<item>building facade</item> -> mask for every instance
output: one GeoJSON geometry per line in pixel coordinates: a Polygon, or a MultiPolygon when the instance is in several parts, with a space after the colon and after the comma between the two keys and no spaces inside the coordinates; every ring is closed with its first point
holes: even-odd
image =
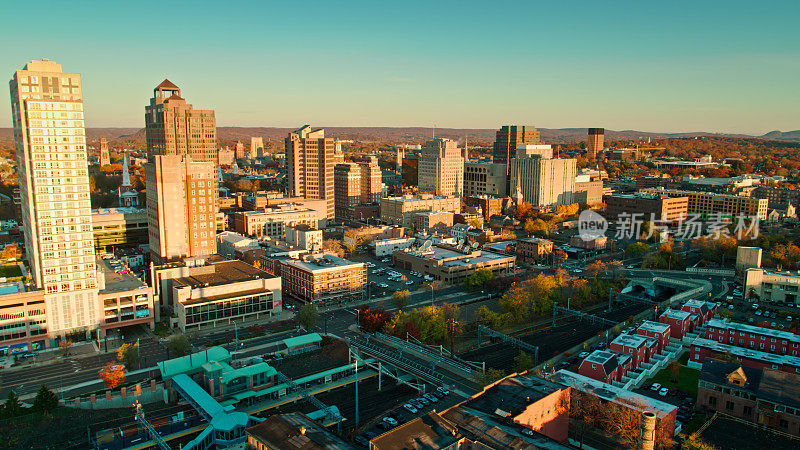
{"type": "Polygon", "coordinates": [[[410,229],[414,226],[414,213],[425,211],[443,211],[455,213],[460,213],[461,207],[461,198],[457,196],[436,196],[427,194],[416,196],[388,197],[381,200],[380,208],[381,212],[381,220],[386,224],[399,226],[410,229]]]}
{"type": "Polygon", "coordinates": [[[148,221],[147,210],[143,208],[111,208],[105,209],[92,210],[92,226],[95,248],[97,252],[111,252],[118,247],[136,247],[140,245],[149,245],[148,234],[148,221]]]}
{"type": "Polygon", "coordinates": [[[596,159],[598,153],[603,151],[604,147],[604,128],[589,128],[586,142],[587,154],[587,159],[596,159]]]}
{"type": "Polygon", "coordinates": [[[620,215],[626,215],[630,219],[634,213],[641,220],[648,221],[654,218],[655,220],[672,222],[686,219],[688,212],[688,197],[670,197],[666,195],[626,194],[603,195],[603,200],[606,204],[606,215],[609,219],[618,220],[620,215]]]}
{"type": "Polygon", "coordinates": [[[720,215],[728,217],[736,217],[740,215],[747,217],[756,217],[760,220],[766,219],[768,200],[764,199],[734,195],[703,192],[653,188],[640,190],[640,192],[653,195],[667,195],[671,197],[688,197],[688,212],[703,215],[720,215]]]}
{"type": "Polygon", "coordinates": [[[367,269],[365,263],[352,262],[329,254],[322,257],[306,257],[300,260],[282,260],[281,275],[283,293],[289,298],[300,304],[316,304],[322,306],[331,306],[364,301],[366,297],[367,269]]]}
{"type": "Polygon", "coordinates": [[[506,188],[506,182],[505,165],[488,161],[466,161],[464,165],[464,181],[463,195],[468,196],[481,196],[486,195],[503,197],[507,195],[506,188]]]}
{"type": "Polygon", "coordinates": [[[511,192],[511,186],[510,182],[511,172],[511,161],[516,157],[516,149],[521,145],[536,145],[541,144],[540,137],[540,132],[533,127],[510,125],[506,125],[496,132],[496,139],[493,145],[493,162],[504,165],[504,169],[506,180],[505,193],[511,192]]]}
{"type": "Polygon", "coordinates": [[[316,211],[293,204],[275,205],[262,211],[247,211],[234,213],[234,230],[238,233],[257,238],[267,237],[282,240],[286,238],[285,226],[306,225],[316,228],[319,222],[316,211]]]}
{"type": "Polygon", "coordinates": [[[325,199],[327,207],[326,217],[331,218],[335,217],[334,200],[334,139],[325,137],[324,129],[312,129],[308,124],[290,133],[285,140],[285,146],[287,174],[287,185],[289,195],[311,199],[325,199]]]}
{"type": "Polygon", "coordinates": [[[552,158],[552,149],[547,146],[536,145],[538,146],[524,145],[519,147],[511,165],[511,186],[520,189],[524,200],[534,206],[544,206],[567,205],[575,202],[576,159],[552,158]]]}
{"type": "Polygon", "coordinates": [[[464,161],[462,150],[457,147],[457,142],[444,138],[438,138],[427,142],[422,148],[419,160],[418,173],[419,191],[441,196],[461,196],[463,191],[464,161]]]}
{"type": "Polygon", "coordinates": [[[22,223],[26,252],[32,277],[37,288],[44,290],[48,329],[51,334],[65,334],[72,331],[96,329],[100,321],[97,297],[97,279],[92,224],[81,79],[80,74],[62,72],[59,64],[45,60],[28,62],[24,68],[15,72],[10,82],[11,111],[21,199],[22,223]]]}

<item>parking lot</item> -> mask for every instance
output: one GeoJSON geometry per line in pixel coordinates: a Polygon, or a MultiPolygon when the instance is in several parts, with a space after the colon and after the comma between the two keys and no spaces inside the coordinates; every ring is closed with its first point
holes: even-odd
{"type": "Polygon", "coordinates": [[[390,295],[395,292],[405,290],[414,291],[420,289],[424,283],[433,279],[429,277],[427,281],[422,274],[413,274],[408,271],[393,267],[390,256],[382,257],[376,257],[372,255],[359,255],[351,258],[352,260],[366,263],[368,272],[368,282],[370,282],[370,294],[371,298],[375,298],[390,295]]]}
{"type": "Polygon", "coordinates": [[[800,308],[793,304],[783,304],[772,302],[760,302],[756,300],[742,300],[741,291],[738,287],[722,301],[720,307],[723,316],[729,316],[732,320],[757,326],[766,327],[782,330],[796,330],[798,325],[798,318],[800,318],[800,308]]]}

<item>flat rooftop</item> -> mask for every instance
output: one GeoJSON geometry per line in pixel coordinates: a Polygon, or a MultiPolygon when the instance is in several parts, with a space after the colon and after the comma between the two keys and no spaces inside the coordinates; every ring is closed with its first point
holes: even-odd
{"type": "Polygon", "coordinates": [[[507,378],[492,386],[465,402],[470,408],[490,414],[496,414],[498,410],[508,414],[513,417],[519,415],[530,405],[566,387],[534,375],[523,374],[511,378],[507,378]]]}
{"type": "Polygon", "coordinates": [[[691,313],[685,311],[672,309],[666,309],[662,315],[670,318],[683,320],[688,319],[691,315],[691,313]]]}
{"type": "Polygon", "coordinates": [[[134,290],[148,287],[147,284],[137,277],[131,272],[124,274],[116,273],[109,260],[98,258],[98,266],[102,270],[105,280],[105,288],[99,291],[100,294],[134,290]]]}
{"type": "Polygon", "coordinates": [[[236,260],[229,260],[220,262],[213,263],[207,266],[201,266],[201,268],[213,267],[213,273],[210,269],[190,276],[177,278],[175,282],[184,286],[198,287],[220,285],[250,280],[260,278],[273,278],[270,274],[254,267],[242,261],[236,260]]]}
{"type": "Polygon", "coordinates": [[[707,326],[710,328],[714,328],[732,330],[752,334],[757,334],[772,337],[790,342],[795,342],[800,343],[800,336],[790,332],[761,327],[735,322],[730,322],[723,320],[714,318],[708,321],[707,326]]]}
{"type": "Polygon", "coordinates": [[[621,334],[612,341],[612,344],[616,344],[625,346],[630,347],[637,347],[647,344],[647,339],[641,336],[635,335],[625,334],[621,334]]]}
{"type": "Polygon", "coordinates": [[[146,213],[146,208],[124,207],[116,207],[114,208],[105,208],[95,209],[91,211],[91,215],[101,215],[124,214],[139,214],[146,213]]]}
{"type": "Polygon", "coordinates": [[[800,369],[800,357],[788,355],[781,355],[764,352],[758,350],[742,347],[734,346],[703,338],[698,338],[691,345],[697,347],[706,348],[721,354],[730,354],[737,357],[767,362],[773,364],[786,364],[800,369]]]}
{"type": "Polygon", "coordinates": [[[627,390],[562,369],[555,373],[552,377],[552,381],[565,385],[570,386],[580,391],[595,395],[604,400],[611,401],[618,404],[623,403],[627,406],[638,408],[640,406],[646,410],[652,411],[659,417],[664,417],[677,409],[677,407],[671,404],[627,390]]]}
{"type": "Polygon", "coordinates": [[[361,266],[364,266],[364,263],[351,261],[331,255],[327,254],[320,258],[311,258],[307,261],[301,260],[291,260],[286,262],[286,264],[308,271],[315,271],[327,269],[338,268],[361,266]]]}
{"type": "Polygon", "coordinates": [[[647,331],[661,333],[666,331],[671,327],[667,324],[651,321],[645,321],[637,328],[647,331]]]}

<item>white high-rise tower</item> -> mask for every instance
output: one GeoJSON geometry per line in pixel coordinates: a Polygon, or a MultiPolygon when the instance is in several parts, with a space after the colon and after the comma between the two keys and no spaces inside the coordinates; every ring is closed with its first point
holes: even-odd
{"type": "Polygon", "coordinates": [[[96,328],[100,320],[99,315],[97,280],[92,230],[90,198],[80,73],[63,73],[59,64],[45,59],[27,63],[24,69],[16,71],[10,81],[10,92],[15,143],[18,165],[25,244],[32,277],[38,287],[45,291],[47,322],[50,335],[62,335],[73,331],[96,328]]]}

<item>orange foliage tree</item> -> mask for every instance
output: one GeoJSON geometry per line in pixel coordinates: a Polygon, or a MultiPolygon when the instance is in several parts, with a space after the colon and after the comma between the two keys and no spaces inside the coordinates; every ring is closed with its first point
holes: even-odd
{"type": "Polygon", "coordinates": [[[118,386],[124,382],[125,378],[124,372],[125,370],[123,365],[118,363],[108,362],[99,372],[99,377],[104,383],[105,387],[112,388],[118,386]]]}

